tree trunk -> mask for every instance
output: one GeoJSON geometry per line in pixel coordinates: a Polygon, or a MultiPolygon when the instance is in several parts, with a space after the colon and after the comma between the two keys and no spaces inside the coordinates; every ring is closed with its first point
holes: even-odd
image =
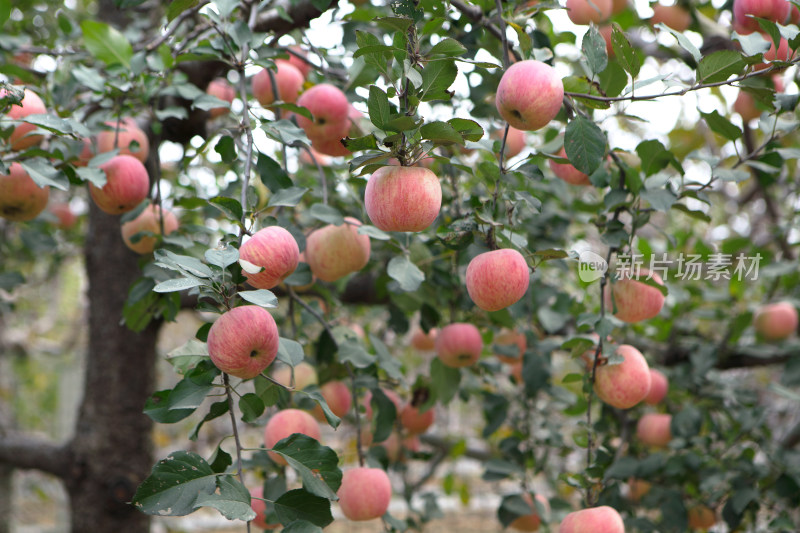
{"type": "Polygon", "coordinates": [[[89,228],[86,243],[85,255],[89,284],[89,342],[83,400],[80,409],[75,435],[70,447],[74,459],[72,471],[65,480],[70,498],[72,511],[72,532],[104,531],[118,533],[146,533],[149,529],[149,518],[129,504],[138,485],[148,474],[153,464],[151,453],[151,421],[142,411],[145,401],[154,389],[155,344],[160,323],[154,322],[141,333],[134,333],[120,323],[128,289],[140,275],[136,254],[126,248],[120,236],[119,217],[104,214],[92,203],[90,207],[89,228]]]}

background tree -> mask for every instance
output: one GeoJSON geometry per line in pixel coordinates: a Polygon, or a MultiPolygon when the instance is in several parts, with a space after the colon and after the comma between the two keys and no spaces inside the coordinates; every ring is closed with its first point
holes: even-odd
{"type": "MultiPolygon", "coordinates": [[[[449,456],[464,454],[484,462],[484,480],[513,480],[519,490],[504,494],[496,516],[504,527],[553,527],[624,519],[628,531],[683,531],[719,523],[728,528],[790,530],[799,522],[798,425],[789,408],[797,402],[798,208],[795,53],[800,40],[791,3],[776,2],[776,12],[756,12],[745,1],[723,6],[700,2],[677,6],[650,7],[594,3],[398,1],[385,5],[307,0],[281,2],[107,0],[48,9],[45,3],[0,1],[3,52],[0,137],[1,331],[13,332],[37,313],[25,305],[30,285],[52,286],[80,250],[88,281],[85,377],[73,436],[65,444],[37,440],[10,427],[24,409],[11,400],[0,429],[0,488],[9,467],[42,470],[62,478],[70,498],[73,531],[146,531],[149,514],[183,515],[205,506],[258,525],[282,523],[291,531],[316,531],[330,523],[333,500],[351,520],[381,517],[386,530],[422,529],[436,514],[435,498],[413,499],[449,456]],[[155,373],[157,332],[182,309],[196,309],[208,321],[168,359],[178,375],[177,386],[158,391],[155,373]],[[151,423],[174,424],[189,417],[198,424],[178,448],[219,427],[227,435],[207,450],[172,452],[153,467],[151,423]],[[410,509],[401,519],[385,513],[386,490],[373,503],[352,486],[358,475],[383,485],[390,470],[410,509]],[[325,442],[305,408],[334,428],[355,427],[356,468],[325,442]],[[483,415],[465,435],[446,435],[434,418],[466,407],[483,415]],[[305,31],[316,19],[343,32],[340,44],[305,31]],[[267,426],[264,450],[245,449],[240,433],[267,426]],[[308,436],[271,433],[269,423],[280,416],[308,436]],[[412,480],[405,461],[428,461],[425,475],[412,480]],[[668,393],[661,394],[651,371],[658,366],[669,378],[668,393]]],[[[2,334],[8,356],[32,350],[2,334]]]]}

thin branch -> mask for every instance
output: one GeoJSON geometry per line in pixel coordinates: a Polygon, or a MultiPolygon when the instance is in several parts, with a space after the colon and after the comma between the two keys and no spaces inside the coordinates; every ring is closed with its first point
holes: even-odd
{"type": "Polygon", "coordinates": [[[70,467],[73,463],[68,445],[58,445],[42,440],[13,433],[4,433],[0,432],[0,463],[8,465],[16,469],[34,469],[43,471],[65,479],[71,475],[70,467]]]}
{"type": "Polygon", "coordinates": [[[203,0],[193,7],[183,12],[173,20],[170,27],[159,37],[142,48],[149,52],[158,48],[161,44],[165,42],[174,34],[184,21],[195,15],[200,9],[209,3],[207,0],[203,0]]]}
{"type": "Polygon", "coordinates": [[[259,15],[253,28],[252,29],[257,32],[275,32],[279,35],[283,35],[288,33],[295,29],[308,27],[310,21],[317,18],[329,8],[321,10],[314,6],[314,2],[311,0],[294,1],[282,0],[272,8],[259,15]]]}
{"type": "MultiPolygon", "coordinates": [[[[480,7],[468,5],[460,0],[450,0],[450,4],[458,9],[462,13],[476,23],[484,27],[494,36],[503,42],[504,36],[504,32],[494,24],[487,18],[480,7]]],[[[517,52],[512,49],[507,49],[509,53],[510,53],[514,56],[515,60],[520,60],[521,56],[517,52]]]]}
{"type": "MultiPolygon", "coordinates": [[[[237,422],[235,414],[233,397],[232,393],[233,389],[230,385],[228,373],[223,373],[223,381],[225,388],[228,405],[229,409],[228,409],[232,425],[234,439],[236,448],[237,474],[240,482],[244,485],[244,481],[242,463],[242,451],[243,449],[239,435],[237,422]]],[[[247,531],[250,533],[250,522],[247,522],[247,531]]]]}

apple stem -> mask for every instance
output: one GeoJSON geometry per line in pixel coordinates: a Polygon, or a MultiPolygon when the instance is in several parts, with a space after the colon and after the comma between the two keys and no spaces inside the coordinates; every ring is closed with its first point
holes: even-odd
{"type": "Polygon", "coordinates": [[[508,69],[509,65],[509,50],[506,32],[506,24],[502,14],[502,0],[496,0],[497,15],[502,45],[502,61],[504,70],[508,69]]]}
{"type": "MultiPolygon", "coordinates": [[[[233,397],[228,374],[223,373],[223,382],[225,387],[227,399],[232,426],[234,439],[236,447],[237,469],[237,475],[240,482],[244,485],[243,471],[242,466],[242,452],[243,448],[240,439],[235,414],[233,397]]],[[[250,524],[248,521],[247,526],[247,531],[250,532],[250,524]]]]}

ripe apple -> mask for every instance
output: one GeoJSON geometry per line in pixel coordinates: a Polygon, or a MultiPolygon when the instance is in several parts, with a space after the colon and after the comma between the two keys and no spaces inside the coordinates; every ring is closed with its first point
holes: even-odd
{"type": "Polygon", "coordinates": [[[413,406],[409,403],[404,406],[400,412],[400,419],[401,423],[408,433],[414,435],[424,433],[435,421],[435,411],[431,408],[421,413],[420,408],[413,406]]]}
{"type": "MultiPolygon", "coordinates": [[[[591,185],[588,175],[578,170],[571,163],[558,163],[554,160],[550,159],[548,162],[550,168],[557,177],[566,182],[572,185],[577,185],[586,186],[591,185]]],[[[562,158],[567,158],[566,153],[564,148],[562,148],[557,155],[562,158]]]]}
{"type": "Polygon", "coordinates": [[[307,237],[305,254],[310,268],[313,274],[323,281],[333,282],[352,272],[362,269],[368,263],[371,250],[369,236],[359,234],[357,229],[362,223],[351,217],[345,217],[345,223],[339,226],[329,225],[314,231],[307,237]]]}
{"type": "Polygon", "coordinates": [[[777,23],[784,24],[789,20],[791,13],[791,3],[786,0],[734,0],[733,5],[733,14],[737,31],[741,33],[750,33],[761,30],[758,20],[747,15],[771,20],[777,23]]]}
{"type": "MultiPolygon", "coordinates": [[[[269,450],[273,448],[278,442],[296,433],[306,435],[319,441],[321,436],[319,423],[307,412],[297,409],[289,408],[276,412],[268,421],[264,430],[264,439],[265,447],[269,450]]],[[[280,455],[270,450],[269,455],[274,462],[281,465],[286,465],[287,461],[280,455]]]]}
{"type": "Polygon", "coordinates": [[[652,446],[659,447],[666,447],[672,438],[671,429],[671,424],[672,416],[668,414],[652,413],[647,413],[640,418],[637,424],[637,436],[642,443],[652,446]]]}
{"type": "Polygon", "coordinates": [[[570,513],[564,518],[559,527],[559,533],[625,533],[624,523],[618,512],[614,509],[608,506],[603,506],[581,510],[570,513]]]}
{"type": "Polygon", "coordinates": [[[650,491],[652,487],[651,483],[644,480],[634,478],[630,478],[628,482],[629,494],[629,498],[634,502],[638,502],[650,491]]]}
{"type": "MultiPolygon", "coordinates": [[[[504,158],[509,159],[514,157],[520,153],[525,148],[527,143],[526,141],[525,132],[514,127],[510,127],[506,137],[506,141],[504,153],[504,158]]],[[[503,131],[499,129],[493,136],[502,142],[503,135],[503,131]]]]}
{"type": "Polygon", "coordinates": [[[444,365],[455,368],[464,367],[472,365],[479,359],[483,348],[483,343],[480,331],[471,323],[454,323],[443,327],[437,336],[435,346],[437,355],[444,365]]]}
{"type": "MultiPolygon", "coordinates": [[[[532,511],[530,514],[520,516],[509,524],[510,528],[518,531],[531,532],[538,531],[541,524],[541,518],[539,515],[538,510],[530,493],[524,493],[522,497],[530,507],[532,511]]],[[[545,513],[549,515],[550,509],[548,500],[540,494],[536,494],[535,498],[545,509],[545,513]]]]}
{"type": "MultiPolygon", "coordinates": [[[[786,39],[782,38],[780,39],[778,48],[776,50],[774,42],[771,42],[770,48],[763,55],[764,61],[772,62],[773,61],[789,61],[791,51],[789,47],[786,39]]],[[[768,63],[760,63],[753,66],[754,71],[762,70],[767,68],[771,65],[768,63]]]]}
{"type": "Polygon", "coordinates": [[[256,517],[252,521],[253,526],[263,529],[276,529],[282,525],[280,524],[269,524],[266,520],[266,504],[263,499],[263,487],[257,487],[250,490],[251,500],[251,508],[256,513],[256,517]]]}
{"type": "Polygon", "coordinates": [[[124,223],[121,227],[121,234],[126,246],[133,251],[142,255],[151,253],[154,249],[157,242],[156,236],[161,234],[162,221],[161,220],[163,212],[163,223],[164,235],[168,235],[178,229],[179,224],[175,215],[170,211],[151,204],[146,207],[135,219],[124,223]],[[132,242],[132,238],[137,234],[142,232],[147,232],[153,234],[141,236],[136,242],[132,242]]]}
{"type": "Polygon", "coordinates": [[[386,231],[419,232],[431,225],[438,215],[441,206],[442,192],[438,177],[431,170],[421,167],[385,166],[375,171],[368,180],[365,191],[365,207],[371,222],[380,229],[386,231]]]}
{"type": "Polygon", "coordinates": [[[417,328],[411,336],[411,344],[413,348],[422,351],[430,351],[434,350],[437,333],[437,328],[431,328],[427,334],[421,328],[417,328]]]}
{"type": "Polygon", "coordinates": [[[249,284],[258,289],[270,289],[276,287],[283,280],[294,272],[299,262],[299,248],[295,239],[289,231],[279,226],[269,226],[258,231],[240,247],[240,259],[264,269],[254,275],[243,270],[249,284]]]}
{"type": "MultiPolygon", "coordinates": [[[[608,57],[611,58],[615,57],[615,54],[612,43],[612,35],[613,31],[612,26],[608,25],[603,25],[598,27],[598,31],[603,38],[606,44],[606,49],[608,57]]],[[[624,7],[628,5],[623,1],[624,7]]],[[[616,0],[615,3],[616,6],[616,0]]]]}
{"type": "Polygon", "coordinates": [[[307,55],[305,52],[300,46],[295,45],[288,48],[295,53],[290,53],[287,61],[289,63],[300,71],[304,78],[307,78],[313,67],[310,63],[297,56],[299,55],[306,59],[307,55]]]}
{"type": "Polygon", "coordinates": [[[788,302],[780,302],[761,306],[756,312],[754,316],[754,326],[757,333],[767,340],[773,341],[785,339],[789,337],[797,330],[798,324],[798,313],[794,306],[788,302]]]}
{"type": "MultiPolygon", "coordinates": [[[[108,121],[105,124],[109,129],[100,132],[97,136],[97,154],[106,153],[119,148],[119,155],[131,155],[144,164],[149,154],[149,141],[145,132],[141,129],[133,118],[128,117],[120,120],[118,132],[116,121],[108,121]]],[[[91,156],[85,160],[91,159],[91,156]]]]}
{"type": "MultiPolygon", "coordinates": [[[[227,102],[232,103],[236,95],[236,91],[225,78],[218,78],[211,81],[207,87],[206,93],[219,99],[227,102]]],[[[230,110],[230,107],[217,107],[207,110],[211,119],[229,114],[230,110]]]]}
{"type": "MultiPolygon", "coordinates": [[[[329,381],[320,387],[320,392],[327,403],[331,411],[337,416],[342,418],[349,412],[352,405],[352,396],[349,388],[343,381],[329,381]]],[[[312,414],[316,419],[322,421],[326,420],[322,409],[319,405],[315,405],[312,414]]]]}
{"type": "Polygon", "coordinates": [[[212,361],[221,371],[242,379],[249,379],[258,375],[273,362],[277,354],[279,341],[279,333],[274,319],[266,309],[251,304],[234,308],[222,314],[211,326],[207,339],[208,351],[212,361]]]}
{"type": "Polygon", "coordinates": [[[526,260],[519,251],[512,249],[500,249],[479,254],[470,261],[466,271],[466,287],[472,301],[480,308],[486,311],[496,311],[506,308],[520,300],[525,294],[529,285],[530,273],[526,260]]]}
{"type": "MultiPolygon", "coordinates": [[[[6,116],[9,119],[19,121],[30,115],[37,114],[43,114],[47,112],[44,103],[38,95],[29,89],[24,88],[24,95],[20,105],[15,105],[11,107],[6,116]]],[[[36,129],[37,125],[21,122],[15,127],[8,140],[12,150],[19,151],[38,145],[43,139],[43,135],[27,135],[36,129]]],[[[6,90],[0,88],[0,97],[6,96],[6,90]]]]}
{"type": "Polygon", "coordinates": [[[688,509],[688,526],[692,529],[706,530],[714,526],[717,520],[716,517],[716,513],[708,507],[704,505],[694,505],[688,509]]]}
{"type": "MultiPolygon", "coordinates": [[[[304,361],[294,366],[294,388],[297,390],[304,390],[307,386],[318,384],[318,377],[316,369],[308,363],[304,361]]],[[[292,387],[292,368],[288,365],[282,364],[273,369],[271,376],[275,381],[288,388],[292,387]]]]}
{"type": "Polygon", "coordinates": [[[77,222],[77,215],[72,210],[69,204],[64,202],[60,202],[56,203],[51,203],[47,209],[58,218],[58,226],[63,229],[68,229],[74,226],[77,222]]]}
{"type": "MultiPolygon", "coordinates": [[[[302,115],[296,115],[297,122],[312,142],[316,140],[322,141],[337,140],[346,136],[351,124],[349,117],[350,105],[345,94],[338,88],[329,84],[319,84],[305,91],[296,102],[298,106],[306,107],[312,113],[313,121],[302,115]]],[[[320,150],[315,145],[315,149],[320,150]]]]}
{"type": "Polygon", "coordinates": [[[149,177],[146,169],[140,161],[131,155],[117,155],[99,167],[106,173],[107,183],[100,189],[93,184],[89,183],[90,193],[92,198],[100,209],[109,214],[121,214],[133,209],[146,198],[150,187],[149,177]]]}
{"type": "Polygon", "coordinates": [[[534,60],[525,60],[512,64],[503,75],[497,88],[496,105],[501,117],[515,128],[525,131],[534,131],[542,128],[555,118],[561,108],[564,94],[563,83],[556,70],[552,67],[542,62],[534,60]]]}
{"type": "Polygon", "coordinates": [[[273,75],[277,84],[277,98],[273,89],[272,82],[268,69],[263,69],[256,74],[252,79],[251,83],[253,95],[263,107],[267,107],[277,100],[289,103],[296,103],[304,82],[304,75],[294,66],[290,62],[282,60],[276,60],[273,75]]]}
{"type": "MultiPolygon", "coordinates": [[[[638,275],[632,273],[628,270],[622,272],[616,283],[611,284],[605,295],[606,310],[613,311],[616,306],[615,317],[625,322],[633,323],[653,318],[658,315],[663,306],[665,299],[664,295],[656,288],[641,282],[637,279],[646,279],[650,272],[645,269],[641,269],[638,275]]],[[[651,277],[658,285],[664,285],[663,280],[654,272],[651,277]]]]}
{"type": "Polygon", "coordinates": [[[598,24],[608,19],[612,12],[613,5],[611,0],[576,0],[567,0],[566,5],[568,17],[574,24],[581,25],[588,25],[592,23],[598,24]]]}
{"type": "Polygon", "coordinates": [[[668,392],[668,379],[663,373],[655,369],[650,369],[651,383],[650,389],[644,400],[648,405],[655,405],[661,402],[668,392]]]}
{"type": "Polygon", "coordinates": [[[677,5],[664,5],[659,2],[651,6],[654,12],[649,24],[654,25],[658,23],[662,23],[674,30],[680,32],[686,31],[691,25],[692,19],[690,13],[685,9],[677,5]]]}
{"type": "Polygon", "coordinates": [[[337,493],[342,512],[349,519],[355,521],[364,521],[382,517],[388,509],[391,500],[392,490],[389,478],[385,471],[377,468],[357,467],[344,471],[341,485],[337,493]]]}
{"type": "Polygon", "coordinates": [[[627,409],[633,407],[645,398],[650,390],[651,378],[648,365],[643,355],[635,347],[628,345],[621,345],[617,347],[616,354],[625,358],[622,363],[614,365],[603,365],[597,367],[595,377],[595,391],[600,399],[607,404],[620,409],[627,409]]]}
{"type": "Polygon", "coordinates": [[[499,360],[505,363],[513,365],[513,364],[520,363],[527,348],[527,340],[524,334],[513,330],[506,330],[494,336],[493,342],[494,344],[503,346],[508,345],[516,345],[519,350],[518,355],[515,357],[505,355],[498,353],[496,355],[499,360]]]}
{"type": "Polygon", "coordinates": [[[28,221],[34,219],[46,208],[49,197],[49,186],[39,187],[19,163],[14,162],[9,165],[9,174],[0,174],[0,217],[13,221],[28,221]]]}

